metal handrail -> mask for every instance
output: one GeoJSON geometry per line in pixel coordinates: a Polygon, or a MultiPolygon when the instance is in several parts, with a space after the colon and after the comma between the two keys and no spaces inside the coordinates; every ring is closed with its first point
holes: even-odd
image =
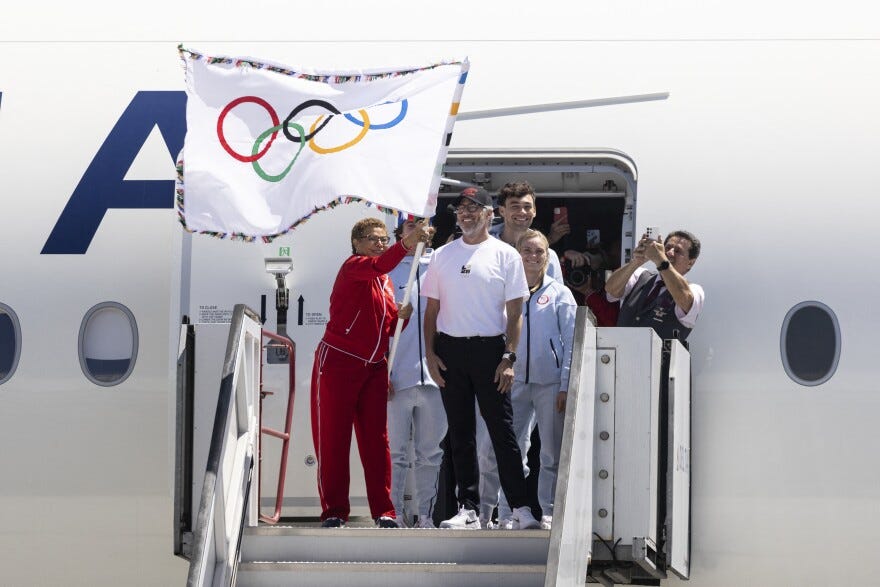
{"type": "Polygon", "coordinates": [[[591,319],[592,315],[587,307],[578,307],[576,315],[575,332],[562,443],[560,453],[553,519],[544,586],[585,585],[591,552],[592,538],[593,429],[595,404],[596,364],[597,357],[596,330],[591,319]]]}
{"type": "Polygon", "coordinates": [[[175,555],[190,561],[192,553],[192,503],[193,469],[192,462],[195,373],[195,329],[185,315],[180,330],[177,365],[176,408],[175,432],[176,436],[173,517],[174,532],[173,539],[173,551],[175,555]]]}
{"type": "Polygon", "coordinates": [[[235,306],[230,327],[199,509],[193,533],[193,552],[187,582],[190,587],[209,585],[216,587],[234,585],[243,526],[247,523],[257,525],[257,499],[250,499],[251,487],[258,437],[257,393],[259,382],[259,366],[261,362],[261,326],[258,315],[245,306],[240,304],[235,306]]]}
{"type": "MultiPolygon", "coordinates": [[[[287,337],[264,329],[262,333],[263,338],[268,338],[279,343],[287,348],[289,371],[289,383],[286,418],[283,432],[262,425],[262,399],[267,392],[263,392],[262,360],[260,366],[260,429],[261,433],[260,442],[260,461],[262,461],[262,433],[282,440],[281,459],[274,514],[272,517],[260,514],[260,520],[274,525],[280,520],[282,507],[287,466],[289,445],[291,436],[295,391],[295,343],[287,337]]],[[[262,483],[262,465],[258,483],[260,490],[258,494],[262,495],[261,489],[262,483]]]]}

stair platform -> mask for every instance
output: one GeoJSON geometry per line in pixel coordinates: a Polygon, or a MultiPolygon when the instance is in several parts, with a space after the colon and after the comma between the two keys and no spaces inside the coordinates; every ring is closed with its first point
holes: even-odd
{"type": "Polygon", "coordinates": [[[319,528],[317,522],[247,528],[243,537],[237,584],[244,587],[268,587],[298,585],[347,585],[390,587],[417,585],[421,587],[538,587],[544,583],[550,536],[549,530],[468,530],[446,529],[383,529],[355,523],[344,528],[319,528]]]}

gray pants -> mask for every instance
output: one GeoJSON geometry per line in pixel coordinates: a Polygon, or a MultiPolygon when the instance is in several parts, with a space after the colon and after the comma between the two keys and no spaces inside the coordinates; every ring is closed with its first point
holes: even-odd
{"type": "Polygon", "coordinates": [[[388,431],[392,468],[391,499],[399,518],[403,519],[405,485],[411,459],[409,448],[412,441],[415,457],[413,464],[415,484],[415,495],[413,502],[418,508],[417,514],[421,517],[431,517],[436,500],[439,472],[443,454],[440,444],[447,431],[447,422],[439,388],[432,385],[417,386],[396,391],[388,404],[388,431]]]}
{"type": "MultiPolygon", "coordinates": [[[[541,439],[540,462],[540,473],[538,479],[538,501],[545,516],[552,516],[563,427],[564,414],[556,411],[556,397],[559,390],[559,383],[545,384],[514,382],[511,394],[514,432],[523,458],[524,475],[528,477],[529,471],[526,460],[532,432],[537,423],[541,439]]],[[[500,485],[494,452],[484,423],[478,418],[477,435],[480,475],[480,516],[488,520],[497,504],[499,511],[498,516],[499,520],[511,517],[511,510],[503,493],[499,493],[500,485]]]]}

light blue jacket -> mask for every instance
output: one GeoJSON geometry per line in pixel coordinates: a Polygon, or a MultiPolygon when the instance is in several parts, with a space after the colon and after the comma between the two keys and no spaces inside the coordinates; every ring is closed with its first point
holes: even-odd
{"type": "Polygon", "coordinates": [[[561,385],[558,391],[567,391],[569,379],[575,324],[576,304],[572,294],[566,286],[560,284],[548,275],[545,275],[541,287],[530,296],[523,309],[523,324],[517,349],[517,360],[514,367],[515,375],[514,379],[519,382],[547,384],[557,382],[561,385]]]}
{"type": "MultiPolygon", "coordinates": [[[[397,347],[390,378],[395,390],[402,390],[418,385],[436,385],[429,374],[425,358],[425,347],[423,330],[424,316],[428,299],[420,295],[421,285],[432,255],[433,249],[426,249],[419,261],[417,273],[413,283],[410,300],[414,311],[406,327],[402,330],[397,347]]],[[[395,298],[398,302],[402,301],[414,257],[406,256],[389,274],[395,293],[395,298]]]]}

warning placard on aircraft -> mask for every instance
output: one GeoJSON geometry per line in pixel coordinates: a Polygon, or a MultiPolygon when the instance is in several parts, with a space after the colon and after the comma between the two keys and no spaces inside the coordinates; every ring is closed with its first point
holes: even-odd
{"type": "Polygon", "coordinates": [[[221,307],[209,304],[207,305],[198,305],[198,323],[208,324],[231,323],[232,315],[232,309],[221,307]]]}

